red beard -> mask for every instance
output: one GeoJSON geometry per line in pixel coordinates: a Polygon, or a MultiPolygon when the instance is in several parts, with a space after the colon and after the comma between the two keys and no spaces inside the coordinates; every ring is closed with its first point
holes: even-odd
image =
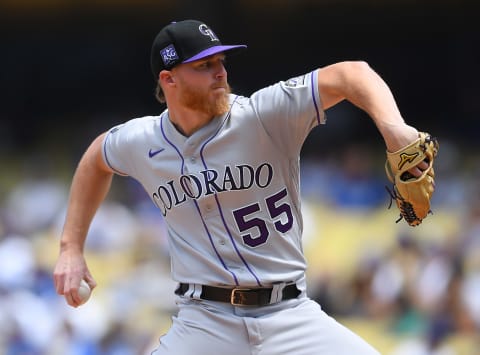
{"type": "Polygon", "coordinates": [[[181,104],[193,110],[205,113],[213,117],[222,115],[228,111],[230,106],[229,103],[229,94],[231,93],[231,89],[227,82],[220,86],[225,88],[225,91],[220,93],[214,93],[213,99],[211,91],[206,91],[206,92],[193,89],[187,85],[184,86],[183,92],[181,98],[181,104]]]}

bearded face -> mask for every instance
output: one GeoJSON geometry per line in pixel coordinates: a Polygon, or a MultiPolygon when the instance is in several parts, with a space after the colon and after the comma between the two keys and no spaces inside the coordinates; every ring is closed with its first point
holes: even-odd
{"type": "Polygon", "coordinates": [[[231,93],[231,89],[228,83],[224,82],[215,84],[209,87],[194,87],[181,80],[182,84],[182,91],[180,97],[181,104],[193,110],[202,112],[212,117],[223,115],[224,113],[228,112],[230,106],[229,103],[229,94],[231,93]]]}

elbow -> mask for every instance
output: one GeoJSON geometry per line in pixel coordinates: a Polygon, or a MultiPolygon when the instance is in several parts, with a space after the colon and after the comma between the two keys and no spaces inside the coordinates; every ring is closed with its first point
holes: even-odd
{"type": "Polygon", "coordinates": [[[376,82],[378,76],[374,70],[370,66],[366,61],[358,61],[354,61],[342,62],[339,69],[339,82],[343,84],[342,86],[344,90],[356,90],[361,87],[364,87],[366,83],[376,82]]]}
{"type": "Polygon", "coordinates": [[[368,73],[373,72],[373,70],[367,62],[362,60],[358,60],[354,61],[348,61],[342,62],[342,65],[344,73],[350,73],[357,74],[368,73]]]}
{"type": "Polygon", "coordinates": [[[353,95],[358,92],[359,88],[363,87],[365,82],[372,78],[373,71],[366,61],[356,60],[358,61],[345,61],[336,63],[320,69],[319,74],[319,86],[323,101],[324,109],[326,109],[345,99],[350,100],[353,95]]]}
{"type": "Polygon", "coordinates": [[[330,72],[331,74],[330,78],[334,84],[335,88],[341,93],[344,93],[344,91],[356,83],[370,77],[374,72],[366,61],[356,60],[358,61],[347,61],[339,62],[330,66],[331,70],[330,72]]]}

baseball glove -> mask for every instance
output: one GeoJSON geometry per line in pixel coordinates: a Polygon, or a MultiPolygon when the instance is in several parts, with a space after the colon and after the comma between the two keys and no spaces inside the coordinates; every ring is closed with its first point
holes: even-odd
{"type": "Polygon", "coordinates": [[[430,206],[430,200],[435,188],[433,164],[438,151],[439,145],[436,138],[427,133],[421,132],[418,139],[407,146],[395,152],[391,153],[387,151],[387,158],[385,168],[388,179],[393,183],[393,190],[387,189],[391,197],[395,201],[400,212],[400,218],[396,221],[398,222],[403,218],[411,226],[418,226],[426,216],[431,213],[430,206]],[[413,176],[408,170],[414,167],[424,160],[428,164],[428,168],[424,171],[420,177],[413,176]]]}

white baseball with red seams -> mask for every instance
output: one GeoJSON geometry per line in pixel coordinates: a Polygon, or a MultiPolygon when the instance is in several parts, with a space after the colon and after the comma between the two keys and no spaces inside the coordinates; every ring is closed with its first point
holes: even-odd
{"type": "Polygon", "coordinates": [[[80,306],[81,305],[87,302],[89,299],[91,295],[91,290],[88,284],[85,280],[82,279],[79,286],[78,293],[81,300],[80,306]]]}

